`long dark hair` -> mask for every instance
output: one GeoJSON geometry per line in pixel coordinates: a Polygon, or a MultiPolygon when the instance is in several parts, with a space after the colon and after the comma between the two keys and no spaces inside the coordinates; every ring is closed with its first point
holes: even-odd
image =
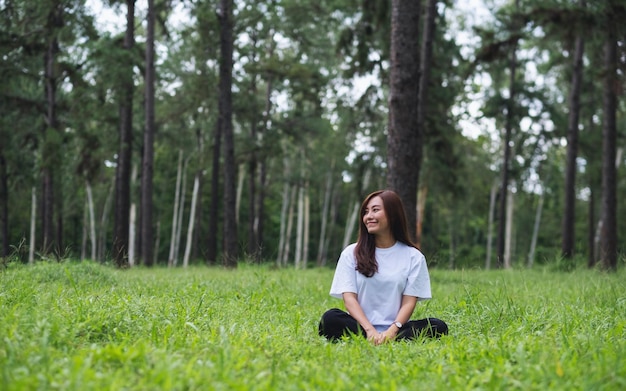
{"type": "Polygon", "coordinates": [[[363,221],[363,217],[367,206],[371,199],[377,196],[381,198],[383,203],[383,207],[389,223],[392,234],[395,240],[412,247],[418,248],[410,238],[408,232],[408,226],[405,211],[400,197],[393,190],[378,190],[368,195],[361,205],[360,214],[359,235],[355,249],[355,255],[357,262],[356,270],[367,277],[371,277],[378,271],[378,265],[375,256],[375,240],[374,235],[369,233],[366,226],[363,221]]]}

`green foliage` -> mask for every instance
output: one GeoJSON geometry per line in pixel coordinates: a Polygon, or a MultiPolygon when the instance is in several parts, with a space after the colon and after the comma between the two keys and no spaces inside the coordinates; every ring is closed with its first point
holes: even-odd
{"type": "Polygon", "coordinates": [[[186,269],[142,268],[120,271],[99,264],[67,262],[39,263],[32,267],[11,263],[0,275],[0,388],[8,390],[61,389],[65,390],[104,389],[268,390],[275,389],[393,390],[430,389],[616,390],[626,387],[626,329],[623,272],[609,275],[583,269],[561,274],[545,270],[523,271],[431,271],[434,299],[418,306],[414,317],[435,316],[447,321],[452,333],[439,340],[394,343],[376,347],[359,338],[332,344],[317,335],[317,323],[322,312],[341,303],[327,295],[332,275],[332,269],[278,270],[242,264],[237,270],[197,267],[186,269]]]}

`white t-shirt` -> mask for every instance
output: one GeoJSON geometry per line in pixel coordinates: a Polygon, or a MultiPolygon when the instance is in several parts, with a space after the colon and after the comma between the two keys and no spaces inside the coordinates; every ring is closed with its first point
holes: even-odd
{"type": "Polygon", "coordinates": [[[378,270],[373,276],[368,278],[356,270],[356,258],[354,252],[356,244],[351,244],[343,250],[338,261],[330,291],[330,295],[337,298],[342,298],[342,293],[347,292],[356,293],[358,301],[368,319],[378,331],[385,331],[395,319],[400,308],[403,295],[414,296],[421,300],[431,299],[431,291],[429,275],[424,255],[417,249],[397,241],[394,246],[387,248],[376,248],[375,254],[378,265],[378,270]]]}

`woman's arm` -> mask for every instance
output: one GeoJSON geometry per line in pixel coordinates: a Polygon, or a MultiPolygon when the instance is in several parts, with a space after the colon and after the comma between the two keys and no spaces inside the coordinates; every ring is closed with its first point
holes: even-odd
{"type": "Polygon", "coordinates": [[[368,340],[374,340],[378,333],[365,314],[357,299],[357,294],[352,292],[344,292],[342,295],[343,299],[346,309],[351,316],[359,323],[366,333],[368,340]]]}
{"type": "MultiPolygon", "coordinates": [[[[405,325],[409,320],[415,308],[418,298],[414,296],[403,295],[401,305],[395,320],[405,325]]],[[[381,334],[381,339],[379,343],[385,342],[393,339],[398,335],[399,329],[395,324],[391,324],[388,329],[381,334]]]]}

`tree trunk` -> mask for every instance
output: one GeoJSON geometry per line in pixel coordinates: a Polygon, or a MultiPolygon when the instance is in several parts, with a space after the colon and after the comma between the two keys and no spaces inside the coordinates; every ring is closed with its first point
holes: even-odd
{"type": "Polygon", "coordinates": [[[91,260],[94,261],[96,260],[97,241],[95,221],[95,214],[93,196],[92,188],[90,182],[86,180],[87,205],[88,212],[89,216],[89,234],[91,246],[91,260]]]}
{"type": "Polygon", "coordinates": [[[517,63],[516,56],[517,44],[514,44],[511,50],[509,65],[509,97],[507,101],[507,106],[505,122],[505,133],[503,143],[503,150],[504,150],[501,173],[500,203],[499,208],[498,223],[497,260],[499,265],[502,265],[505,261],[506,232],[507,220],[507,205],[509,178],[509,166],[511,158],[511,143],[513,127],[513,114],[515,103],[515,83],[517,63]]]}
{"type": "Polygon", "coordinates": [[[237,177],[238,179],[235,196],[236,201],[235,204],[235,220],[237,224],[239,224],[241,204],[241,199],[242,197],[245,180],[246,169],[244,164],[240,164],[237,177]]]}
{"type": "Polygon", "coordinates": [[[98,242],[97,249],[97,258],[99,261],[103,261],[105,256],[106,240],[106,234],[108,230],[108,219],[111,209],[115,192],[115,186],[116,178],[113,178],[111,185],[107,194],[100,219],[100,226],[98,242]]]}
{"type": "Polygon", "coordinates": [[[326,176],[326,181],[324,189],[324,195],[321,216],[321,223],[319,241],[317,255],[317,266],[320,267],[325,265],[325,256],[327,245],[326,236],[331,198],[333,190],[333,183],[332,179],[333,175],[334,161],[331,161],[330,169],[326,176]]]}
{"type": "Polygon", "coordinates": [[[360,206],[360,201],[355,201],[353,205],[352,210],[347,220],[346,224],[342,246],[343,249],[350,244],[353,240],[353,236],[354,230],[358,223],[357,223],[360,206]]]}
{"type": "Polygon", "coordinates": [[[141,186],[141,230],[142,256],[144,265],[148,266],[152,266],[154,262],[154,240],[153,217],[153,175],[154,153],[155,117],[155,54],[154,50],[155,40],[155,7],[154,0],[148,0],[148,13],[146,46],[145,59],[145,112],[146,120],[143,141],[142,177],[141,186]]]}
{"type": "MultiPolygon", "coordinates": [[[[580,95],[583,73],[583,65],[584,39],[582,33],[579,31],[576,38],[572,78],[569,99],[568,138],[566,164],[565,186],[564,193],[565,197],[563,218],[562,225],[562,255],[564,258],[571,259],[574,253],[575,231],[574,233],[575,215],[576,190],[575,186],[577,166],[576,162],[578,150],[578,142],[580,107],[580,95]]],[[[584,0],[579,1],[584,7],[584,0]]]]}
{"type": "Polygon", "coordinates": [[[416,244],[420,249],[422,245],[421,241],[422,237],[424,216],[425,212],[425,208],[428,191],[428,187],[425,185],[421,185],[418,191],[417,208],[417,212],[416,210],[417,215],[416,228],[416,244]]]}
{"type": "Polygon", "coordinates": [[[590,198],[588,204],[588,227],[587,231],[588,253],[588,258],[587,262],[588,268],[593,268],[596,264],[596,255],[595,248],[596,250],[595,233],[595,210],[596,198],[595,193],[592,189],[590,193],[590,198]]]}
{"type": "Polygon", "coordinates": [[[175,245],[177,228],[178,218],[178,214],[180,199],[181,182],[182,172],[183,151],[179,149],[179,155],[177,167],[177,175],[175,185],[175,195],[173,208],[172,225],[171,232],[170,247],[168,261],[168,267],[172,267],[175,266],[175,245]]]}
{"type": "Polygon", "coordinates": [[[189,263],[189,259],[191,251],[193,235],[195,224],[195,213],[200,183],[200,175],[199,171],[194,178],[194,184],[193,188],[191,206],[190,210],[187,237],[183,260],[183,267],[187,267],[189,263]]]}
{"type": "Polygon", "coordinates": [[[32,265],[34,262],[34,255],[36,242],[35,237],[36,239],[36,220],[37,200],[36,187],[33,186],[31,192],[31,208],[30,229],[30,233],[29,252],[28,263],[32,265]]]}
{"type": "Polygon", "coordinates": [[[294,262],[295,269],[300,269],[303,261],[304,218],[304,188],[303,184],[298,186],[297,207],[297,214],[296,237],[296,244],[294,262]]]}
{"type": "Polygon", "coordinates": [[[234,152],[234,139],[232,119],[232,79],[233,57],[233,0],[221,0],[219,12],[220,28],[220,46],[221,50],[219,78],[219,115],[224,137],[224,214],[223,218],[224,224],[224,237],[223,262],[226,267],[233,268],[237,266],[237,247],[238,243],[236,217],[236,168],[234,152]]]}
{"type": "Polygon", "coordinates": [[[292,185],[289,191],[290,196],[289,197],[286,227],[285,234],[283,256],[281,262],[281,266],[287,266],[289,261],[290,254],[291,248],[291,241],[293,225],[294,209],[295,209],[297,190],[297,185],[292,185]]]}
{"type": "Polygon", "coordinates": [[[615,18],[613,10],[615,4],[611,0],[608,6],[607,15],[608,21],[607,26],[607,34],[604,46],[604,54],[605,58],[603,105],[604,110],[603,129],[603,141],[602,148],[603,152],[602,171],[602,223],[600,253],[600,259],[604,269],[613,271],[617,269],[617,184],[616,154],[617,129],[616,124],[617,102],[617,91],[620,87],[617,77],[617,68],[618,60],[617,49],[616,26],[618,22],[615,18]]]}
{"type": "MultiPolygon", "coordinates": [[[[129,219],[129,238],[128,261],[130,267],[134,266],[137,258],[136,250],[138,247],[136,246],[137,242],[137,236],[136,232],[137,222],[137,204],[133,199],[131,192],[131,199],[129,219]]],[[[131,189],[135,185],[137,177],[137,165],[133,163],[132,167],[131,178],[131,189]]]]}
{"type": "Polygon", "coordinates": [[[177,266],[178,259],[180,252],[180,248],[182,233],[183,220],[185,205],[186,194],[187,184],[187,169],[189,158],[186,158],[184,161],[182,171],[181,194],[180,201],[178,205],[178,209],[176,227],[174,242],[174,266],[177,266]]]}
{"type": "Polygon", "coordinates": [[[222,132],[221,117],[218,117],[218,122],[216,126],[215,131],[213,150],[212,170],[211,189],[211,201],[209,215],[209,229],[207,241],[207,264],[215,264],[217,261],[218,230],[219,208],[219,192],[220,162],[221,146],[222,132]]]}
{"type": "Polygon", "coordinates": [[[541,195],[540,193],[536,212],[531,241],[531,244],[528,256],[528,262],[527,264],[528,268],[532,268],[534,264],[536,245],[539,231],[542,212],[544,201],[544,195],[545,191],[542,191],[541,195]]]}
{"type": "MultiPolygon", "coordinates": [[[[428,0],[426,7],[426,16],[424,21],[424,25],[420,58],[421,66],[418,95],[417,126],[418,136],[417,147],[419,151],[415,156],[421,160],[415,165],[421,170],[425,129],[428,95],[428,91],[432,58],[432,47],[436,23],[437,9],[437,0],[428,0]]],[[[416,210],[416,226],[414,239],[419,248],[421,245],[421,241],[423,222],[423,215],[426,202],[427,186],[418,186],[418,194],[416,210]]]]}
{"type": "Polygon", "coordinates": [[[504,263],[504,269],[510,269],[512,265],[512,261],[513,233],[513,213],[514,209],[513,205],[514,197],[513,192],[509,191],[506,196],[508,198],[507,202],[506,217],[505,240],[504,263]]]}
{"type": "MultiPolygon", "coordinates": [[[[284,251],[286,244],[286,232],[287,220],[290,196],[289,198],[290,188],[289,184],[286,178],[283,187],[283,196],[281,210],[280,223],[279,240],[277,262],[277,266],[283,266],[284,251]]],[[[287,174],[288,171],[288,161],[285,157],[285,163],[284,167],[287,174]]],[[[287,175],[284,176],[287,178],[287,175]]]]}
{"type": "Polygon", "coordinates": [[[137,206],[135,202],[131,203],[129,218],[129,242],[128,261],[128,265],[131,267],[135,265],[136,256],[135,251],[136,245],[135,247],[136,231],[137,210],[137,206]]]}
{"type": "Polygon", "coordinates": [[[489,213],[488,217],[487,240],[486,252],[485,269],[489,270],[491,267],[491,256],[492,252],[493,232],[493,227],[496,205],[496,200],[498,191],[498,187],[495,182],[491,188],[490,194],[489,213]]]}
{"type": "Polygon", "coordinates": [[[418,94],[420,63],[419,54],[420,50],[419,43],[420,1],[392,0],[391,19],[391,28],[389,114],[389,121],[387,143],[387,153],[388,167],[387,182],[389,187],[397,192],[404,204],[411,238],[415,238],[416,228],[416,203],[421,157],[421,141],[422,129],[418,129],[418,94]]]}
{"type": "MultiPolygon", "coordinates": [[[[115,201],[115,214],[113,240],[113,255],[117,267],[126,267],[128,263],[127,256],[129,235],[130,191],[130,183],[132,152],[133,92],[134,88],[133,77],[133,64],[120,64],[124,69],[121,99],[119,112],[120,116],[120,146],[118,154],[116,172],[115,201]]],[[[134,49],[135,0],[126,0],[127,10],[126,29],[123,47],[130,54],[134,49]]]]}
{"type": "Polygon", "coordinates": [[[43,199],[42,216],[43,240],[42,253],[46,255],[54,250],[59,255],[59,243],[55,243],[54,234],[54,174],[60,159],[58,157],[61,140],[57,115],[57,109],[56,94],[58,78],[58,66],[57,55],[60,51],[57,36],[63,24],[63,6],[55,3],[48,16],[48,22],[46,29],[48,38],[46,51],[44,57],[44,84],[46,104],[45,122],[43,130],[42,157],[42,169],[43,199]]]}

